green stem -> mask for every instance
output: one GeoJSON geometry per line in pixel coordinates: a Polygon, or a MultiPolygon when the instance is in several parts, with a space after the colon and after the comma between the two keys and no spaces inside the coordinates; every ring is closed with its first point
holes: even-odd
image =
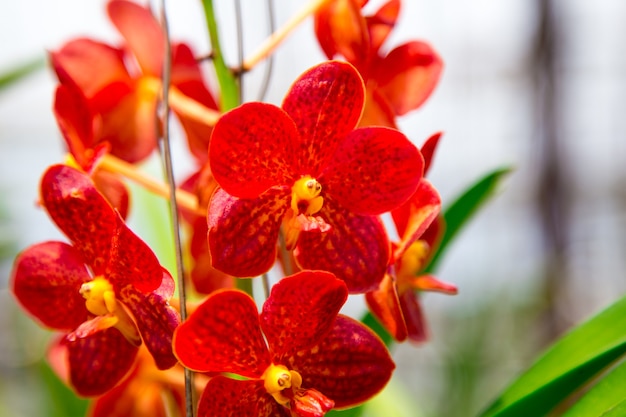
{"type": "Polygon", "coordinates": [[[212,57],[217,79],[220,89],[220,108],[223,113],[235,107],[239,104],[239,86],[233,72],[227,67],[222,53],[218,29],[213,6],[213,0],[202,0],[205,13],[205,17],[212,48],[212,57]]]}

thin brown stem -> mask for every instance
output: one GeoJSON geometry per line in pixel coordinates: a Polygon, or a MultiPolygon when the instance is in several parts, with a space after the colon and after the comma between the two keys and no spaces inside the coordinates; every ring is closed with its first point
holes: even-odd
{"type": "MultiPolygon", "coordinates": [[[[186,292],[184,276],[183,254],[177,203],[175,181],[173,171],[172,155],[170,143],[169,129],[170,111],[169,103],[171,74],[171,46],[165,0],[161,0],[161,22],[165,39],[165,49],[162,79],[162,111],[163,133],[161,144],[163,149],[162,153],[169,190],[169,202],[172,231],[174,238],[178,288],[181,320],[184,322],[187,318],[186,299],[186,292]]],[[[186,367],[184,371],[185,393],[185,403],[186,417],[194,417],[193,380],[193,373],[186,367]]]]}
{"type": "Polygon", "coordinates": [[[300,10],[284,25],[267,38],[261,45],[256,52],[246,59],[241,67],[242,72],[248,71],[255,67],[257,64],[271,54],[282,41],[309,16],[325,5],[325,4],[331,0],[312,0],[300,10]]]}
{"type": "MultiPolygon", "coordinates": [[[[138,184],[149,191],[164,198],[170,198],[170,187],[162,182],[148,176],[139,170],[133,165],[112,155],[106,155],[99,161],[98,168],[114,173],[117,173],[138,184]]],[[[207,214],[200,208],[197,198],[194,194],[179,189],[175,191],[175,200],[179,206],[200,215],[207,214]]]]}

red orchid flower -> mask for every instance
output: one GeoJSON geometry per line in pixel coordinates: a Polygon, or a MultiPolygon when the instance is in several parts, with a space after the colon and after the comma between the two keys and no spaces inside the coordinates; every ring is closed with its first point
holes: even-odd
{"type": "MultiPolygon", "coordinates": [[[[59,50],[50,54],[52,64],[61,84],[77,90],[83,95],[88,105],[88,111],[99,120],[99,128],[92,143],[110,142],[112,154],[129,162],[136,162],[148,157],[156,146],[159,128],[156,109],[161,91],[161,75],[165,49],[163,32],[149,9],[129,1],[113,0],[108,3],[108,12],[110,19],[124,38],[124,44],[120,49],[85,37],[70,41],[59,50]]],[[[203,81],[200,69],[189,46],[182,43],[172,44],[172,59],[170,103],[185,130],[191,151],[201,160],[205,160],[211,126],[188,114],[185,106],[194,105],[217,110],[217,105],[203,81]]]]}
{"type": "Polygon", "coordinates": [[[19,303],[44,326],[64,332],[62,343],[66,346],[71,384],[80,395],[99,395],[114,387],[131,368],[139,346],[144,342],[160,370],[172,367],[176,362],[171,349],[172,333],[179,322],[178,314],[167,304],[175,289],[172,277],[160,264],[151,249],[128,228],[118,214],[97,190],[88,175],[74,168],[63,165],[54,165],[47,170],[41,181],[41,201],[52,219],[71,241],[72,245],[62,242],[50,241],[34,245],[22,252],[16,259],[11,278],[11,288],[19,303]]]}
{"type": "Polygon", "coordinates": [[[277,416],[320,417],[333,407],[341,408],[353,406],[369,399],[383,388],[391,376],[394,365],[383,342],[364,325],[350,318],[337,314],[347,298],[347,288],[343,282],[330,273],[319,271],[305,271],[283,279],[274,286],[259,316],[254,300],[239,290],[222,290],[212,294],[177,330],[174,337],[174,350],[181,363],[188,368],[199,371],[237,374],[245,379],[233,379],[224,375],[215,376],[209,382],[199,402],[198,417],[219,416],[277,416]]]}
{"type": "MultiPolygon", "coordinates": [[[[185,402],[184,369],[181,365],[177,364],[172,368],[165,370],[160,370],[156,368],[146,349],[141,348],[133,368],[127,377],[120,384],[101,396],[93,399],[86,416],[94,417],[169,417],[172,409],[179,410],[177,415],[185,416],[185,402]]],[[[199,397],[208,381],[208,377],[199,373],[194,376],[194,387],[195,395],[199,397]]]]}
{"type": "Polygon", "coordinates": [[[391,0],[386,3],[373,15],[363,16],[362,9],[367,0],[335,0],[328,3],[315,14],[315,32],[322,49],[329,59],[341,55],[358,69],[366,83],[367,97],[363,116],[360,122],[361,126],[379,125],[391,127],[396,127],[395,118],[419,107],[430,95],[438,82],[443,66],[442,60],[429,44],[421,41],[411,41],[398,46],[387,53],[381,52],[381,48],[396,23],[400,9],[400,0],[391,0]]]}
{"type": "MultiPolygon", "coordinates": [[[[457,288],[452,284],[446,283],[423,271],[439,242],[444,225],[440,216],[441,200],[437,191],[426,179],[422,179],[417,190],[407,203],[392,211],[392,218],[401,239],[399,243],[395,244],[389,270],[383,279],[378,289],[366,294],[366,301],[372,313],[398,342],[408,338],[414,342],[424,342],[427,338],[427,329],[418,297],[421,291],[433,291],[449,294],[457,294],[457,288]]],[[[430,166],[431,159],[441,134],[435,134],[423,145],[422,152],[426,158],[426,167],[430,166]]]]}
{"type": "Polygon", "coordinates": [[[318,269],[332,272],[345,281],[351,294],[375,289],[384,275],[389,255],[389,244],[383,225],[377,215],[399,206],[413,194],[422,175],[423,159],[418,149],[399,131],[381,127],[355,128],[363,109],[364,85],[356,70],[349,64],[331,60],[309,69],[292,85],[280,108],[266,103],[247,103],[223,115],[215,126],[209,149],[209,160],[212,173],[220,188],[213,194],[208,211],[208,240],[213,266],[231,275],[242,277],[256,276],[269,270],[276,259],[276,244],[282,222],[287,248],[295,248],[296,259],[302,269],[318,269]]]}

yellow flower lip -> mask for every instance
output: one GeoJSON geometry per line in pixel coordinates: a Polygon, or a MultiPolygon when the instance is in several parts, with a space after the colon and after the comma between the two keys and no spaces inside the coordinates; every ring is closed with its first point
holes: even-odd
{"type": "Polygon", "coordinates": [[[105,278],[99,276],[93,280],[82,284],[79,292],[86,300],[86,306],[89,312],[97,316],[113,313],[116,308],[116,302],[115,295],[112,284],[105,278]]]}
{"type": "Polygon", "coordinates": [[[322,190],[321,184],[315,179],[308,175],[306,175],[297,180],[292,187],[292,194],[291,207],[295,214],[304,214],[308,216],[312,215],[320,211],[323,205],[323,198],[320,194],[322,190]]]}
{"type": "Polygon", "coordinates": [[[296,390],[299,389],[302,383],[302,378],[299,373],[295,371],[291,371],[283,365],[279,365],[271,364],[265,371],[262,376],[267,393],[271,395],[279,404],[284,405],[288,404],[290,400],[290,397],[284,395],[282,391],[288,389],[296,390]]]}
{"type": "Polygon", "coordinates": [[[113,286],[105,277],[99,276],[90,281],[83,283],[80,288],[79,293],[86,299],[85,304],[88,311],[95,316],[107,316],[106,321],[102,321],[103,328],[114,327],[120,331],[130,343],[136,346],[141,345],[141,338],[135,323],[120,303],[118,304],[113,286]]]}

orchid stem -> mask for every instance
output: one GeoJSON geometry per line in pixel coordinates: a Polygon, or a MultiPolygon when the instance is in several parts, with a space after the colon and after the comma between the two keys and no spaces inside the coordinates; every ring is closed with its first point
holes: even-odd
{"type": "MultiPolygon", "coordinates": [[[[170,187],[148,176],[139,170],[133,165],[112,155],[107,154],[99,161],[98,168],[114,173],[118,173],[138,184],[142,186],[146,189],[164,198],[170,198],[170,187]]],[[[176,201],[179,206],[197,214],[204,216],[206,214],[199,206],[196,196],[186,191],[178,189],[175,193],[176,197],[176,201]]]]}
{"type": "Polygon", "coordinates": [[[283,40],[310,15],[314,13],[331,0],[312,0],[300,10],[284,25],[267,38],[261,45],[254,54],[244,61],[241,70],[243,72],[248,71],[255,67],[258,63],[270,55],[283,40]]]}
{"type": "MultiPolygon", "coordinates": [[[[178,213],[177,198],[173,170],[172,155],[170,143],[169,128],[170,113],[169,98],[171,75],[171,46],[165,0],[161,0],[161,20],[165,41],[165,51],[163,64],[162,85],[162,110],[163,134],[161,142],[164,162],[167,180],[169,187],[169,203],[171,220],[175,246],[178,291],[179,297],[181,321],[183,322],[187,319],[186,298],[186,292],[184,275],[183,254],[178,213]]],[[[185,368],[184,373],[185,395],[185,403],[186,417],[194,417],[193,380],[193,374],[189,369],[185,368]]]]}

